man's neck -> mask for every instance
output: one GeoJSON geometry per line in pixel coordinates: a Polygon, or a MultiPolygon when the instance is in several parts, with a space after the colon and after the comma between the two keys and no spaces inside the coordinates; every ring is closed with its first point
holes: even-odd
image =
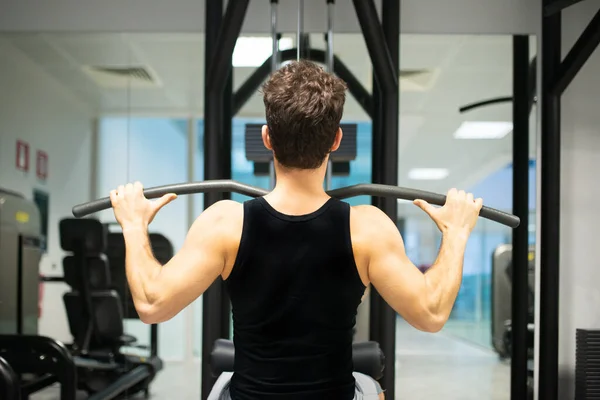
{"type": "Polygon", "coordinates": [[[316,169],[307,170],[291,169],[286,168],[276,165],[276,184],[273,193],[281,193],[286,195],[286,197],[292,196],[309,197],[325,197],[324,181],[326,170],[326,164],[316,169]]]}

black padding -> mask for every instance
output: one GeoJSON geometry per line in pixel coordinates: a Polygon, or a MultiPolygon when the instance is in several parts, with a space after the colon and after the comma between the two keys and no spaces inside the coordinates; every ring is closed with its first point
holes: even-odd
{"type": "Polygon", "coordinates": [[[59,227],[61,247],[64,251],[77,252],[83,247],[87,254],[95,254],[102,253],[106,246],[106,227],[99,221],[95,219],[87,219],[67,218],[60,221],[59,227]]]}
{"type": "Polygon", "coordinates": [[[373,341],[369,341],[367,342],[353,343],[353,356],[354,370],[372,377],[377,380],[382,377],[385,364],[385,358],[383,352],[382,352],[378,343],[373,341]]]}
{"type": "Polygon", "coordinates": [[[0,357],[0,399],[7,400],[18,400],[20,397],[20,386],[19,381],[14,371],[8,362],[4,358],[0,357]]]}
{"type": "MultiPolygon", "coordinates": [[[[123,234],[119,232],[112,232],[107,234],[107,245],[106,252],[109,262],[112,288],[117,291],[123,302],[124,315],[128,318],[138,318],[138,314],[129,290],[125,270],[125,246],[123,234]]],[[[152,250],[155,257],[162,265],[166,264],[173,256],[174,250],[170,241],[164,236],[160,234],[150,233],[149,237],[152,250]]]]}
{"type": "MultiPolygon", "coordinates": [[[[368,342],[353,343],[353,356],[354,370],[372,377],[378,381],[383,375],[385,357],[377,342],[370,341],[368,342]]],[[[216,377],[225,372],[233,372],[235,350],[233,341],[224,339],[219,339],[215,341],[211,354],[211,358],[210,362],[212,374],[216,377]]]]}
{"type": "Polygon", "coordinates": [[[166,264],[174,255],[174,251],[172,243],[163,235],[155,233],[150,233],[149,235],[150,243],[153,253],[158,262],[162,265],[166,264]]]}
{"type": "Polygon", "coordinates": [[[224,339],[217,339],[214,344],[211,356],[210,364],[213,376],[218,377],[221,373],[233,371],[234,363],[234,357],[235,351],[233,341],[224,339]]]}
{"type": "MultiPolygon", "coordinates": [[[[111,285],[111,276],[107,257],[103,254],[98,254],[100,255],[87,257],[85,259],[85,268],[87,269],[88,281],[90,290],[102,290],[109,289],[111,285]]],[[[63,259],[64,281],[74,290],[81,290],[81,272],[80,257],[68,256],[63,259]]]]}
{"type": "MultiPolygon", "coordinates": [[[[117,292],[113,290],[108,290],[104,291],[97,291],[91,293],[94,324],[95,328],[90,347],[103,346],[108,346],[120,344],[123,336],[123,312],[120,298],[117,292]]],[[[68,319],[70,331],[78,344],[82,344],[87,328],[87,320],[85,314],[84,301],[78,292],[67,292],[63,297],[68,319]]]]}

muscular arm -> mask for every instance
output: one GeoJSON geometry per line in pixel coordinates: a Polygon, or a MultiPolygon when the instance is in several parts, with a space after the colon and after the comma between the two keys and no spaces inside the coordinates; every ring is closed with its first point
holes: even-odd
{"type": "Polygon", "coordinates": [[[364,229],[358,236],[362,238],[359,244],[360,252],[365,255],[368,279],[388,304],[408,322],[418,329],[430,332],[438,332],[447,320],[456,298],[462,278],[462,267],[466,240],[465,236],[448,233],[444,237],[437,260],[426,274],[421,273],[407,257],[401,236],[396,226],[385,214],[375,207],[368,206],[357,208],[354,220],[358,229],[364,229]]]}
{"type": "Polygon", "coordinates": [[[241,204],[229,201],[223,201],[215,204],[200,215],[191,227],[181,250],[165,265],[161,266],[155,258],[152,252],[146,227],[142,226],[127,229],[123,232],[126,245],[126,273],[133,299],[141,320],[146,323],[158,323],[171,319],[203,293],[223,271],[231,258],[230,251],[233,240],[231,232],[235,230],[237,217],[241,212],[241,204]]]}

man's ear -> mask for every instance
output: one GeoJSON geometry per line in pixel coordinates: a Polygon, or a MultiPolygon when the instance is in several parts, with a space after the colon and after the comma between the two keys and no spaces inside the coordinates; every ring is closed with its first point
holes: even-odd
{"type": "Polygon", "coordinates": [[[267,125],[263,125],[262,128],[262,138],[264,146],[269,150],[273,151],[270,139],[269,130],[268,126],[267,125]]]}
{"type": "Polygon", "coordinates": [[[331,153],[332,152],[336,151],[340,147],[341,141],[343,137],[343,133],[341,127],[337,130],[333,145],[331,149],[331,153]]]}

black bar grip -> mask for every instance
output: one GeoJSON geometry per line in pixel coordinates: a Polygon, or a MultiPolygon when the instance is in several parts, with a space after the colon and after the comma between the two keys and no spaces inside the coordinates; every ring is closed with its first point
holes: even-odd
{"type": "MultiPolygon", "coordinates": [[[[430,192],[415,189],[393,186],[378,184],[359,184],[328,191],[329,196],[341,199],[362,195],[366,195],[380,197],[390,197],[412,201],[419,199],[424,200],[433,205],[444,206],[447,196],[430,192]]],[[[503,212],[502,211],[484,206],[480,212],[480,217],[488,219],[510,227],[515,228],[520,225],[520,220],[517,216],[503,212]]]]}
{"type": "MultiPolygon", "coordinates": [[[[253,197],[265,196],[269,192],[264,189],[231,180],[209,180],[207,181],[166,185],[143,190],[145,196],[150,199],[157,198],[169,193],[181,195],[211,192],[231,192],[253,197]]],[[[389,197],[408,200],[422,199],[434,205],[443,206],[446,200],[446,196],[430,192],[415,189],[379,184],[359,184],[328,191],[329,196],[341,199],[363,195],[379,197],[389,197]]],[[[484,206],[480,212],[481,217],[515,228],[519,225],[520,219],[513,215],[484,206]]],[[[111,207],[110,198],[104,198],[75,206],[72,211],[75,217],[80,218],[111,207]]]]}
{"type": "MultiPolygon", "coordinates": [[[[144,192],[145,197],[149,199],[159,198],[166,194],[173,193],[178,195],[182,195],[211,192],[230,192],[255,197],[266,195],[269,192],[264,189],[231,180],[208,180],[201,182],[193,182],[167,185],[145,189],[144,192]]],[[[111,202],[109,197],[105,197],[100,199],[74,206],[72,212],[77,219],[91,214],[97,212],[111,208],[111,202]]]]}

